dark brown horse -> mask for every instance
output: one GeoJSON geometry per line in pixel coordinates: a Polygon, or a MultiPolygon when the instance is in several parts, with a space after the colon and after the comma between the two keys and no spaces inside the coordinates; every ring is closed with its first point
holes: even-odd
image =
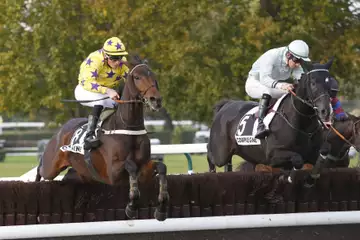
{"type": "Polygon", "coordinates": [[[282,201],[282,197],[276,193],[279,183],[287,182],[291,183],[297,171],[306,167],[315,165],[323,141],[322,130],[323,126],[322,122],[328,122],[330,118],[330,75],[329,70],[332,64],[332,60],[319,66],[309,63],[295,88],[295,92],[289,93],[283,96],[278,108],[269,113],[274,115],[272,121],[269,125],[270,133],[266,139],[258,140],[253,135],[257,119],[256,108],[259,104],[253,101],[231,100],[225,100],[218,102],[215,106],[215,112],[210,132],[210,137],[207,146],[207,158],[210,172],[216,172],[216,166],[221,167],[230,164],[234,154],[255,165],[261,165],[266,167],[258,171],[272,172],[276,169],[282,170],[279,178],[273,182],[274,188],[264,196],[269,202],[274,203],[282,201]]]}
{"type": "Polygon", "coordinates": [[[140,176],[153,176],[158,172],[160,185],[160,189],[158,198],[159,204],[155,212],[155,218],[161,221],[166,220],[166,209],[169,199],[169,195],[167,189],[166,170],[166,165],[161,162],[155,162],[150,160],[151,151],[150,140],[145,130],[144,121],[144,105],[149,106],[153,110],[159,110],[162,106],[162,101],[155,76],[151,69],[139,57],[135,56],[130,61],[125,63],[130,70],[121,95],[122,97],[113,114],[103,120],[100,116],[100,121],[103,121],[101,126],[97,133],[102,144],[97,148],[83,154],[84,155],[70,151],[61,151],[61,147],[75,141],[73,135],[76,131],[80,139],[80,134],[84,133],[78,128],[88,121],[84,118],[78,118],[72,119],[65,123],[62,127],[51,139],[45,149],[39,166],[36,181],[40,181],[41,178],[52,180],[61,172],[70,166],[82,181],[99,181],[106,184],[115,185],[128,180],[130,185],[129,200],[130,200],[126,208],[126,213],[129,218],[134,218],[136,213],[137,203],[140,197],[138,184],[140,176]],[[91,161],[85,161],[84,154],[91,161]]]}
{"type": "MultiPolygon", "coordinates": [[[[349,113],[346,114],[350,117],[344,121],[335,121],[331,128],[324,130],[323,134],[324,138],[324,141],[320,150],[320,154],[313,170],[313,175],[319,173],[321,169],[326,168],[345,168],[349,167],[350,161],[349,154],[350,147],[353,146],[358,152],[360,148],[360,117],[355,116],[349,113]]],[[[236,171],[252,172],[261,167],[244,160],[236,169],[236,171]]]]}

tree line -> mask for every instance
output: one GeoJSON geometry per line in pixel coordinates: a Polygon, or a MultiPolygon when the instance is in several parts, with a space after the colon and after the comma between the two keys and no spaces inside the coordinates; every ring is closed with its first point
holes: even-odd
{"type": "Polygon", "coordinates": [[[115,0],[111,1],[99,0],[41,0],[17,1],[3,1],[0,6],[0,113],[14,114],[19,112],[35,117],[43,114],[49,119],[61,122],[84,113],[84,109],[77,104],[62,103],[60,99],[73,99],[80,65],[90,52],[101,48],[104,41],[111,36],[118,36],[124,43],[129,51],[148,59],[152,68],[157,75],[166,110],[173,119],[190,119],[209,123],[212,118],[212,108],[216,102],[224,98],[247,99],[244,87],[245,81],[252,64],[263,52],[274,47],[284,46],[295,39],[302,39],[310,45],[310,56],[313,61],[324,62],[333,55],[335,59],[331,72],[340,82],[341,94],[350,99],[356,97],[356,87],[360,80],[360,13],[353,8],[360,1],[344,0],[227,0],[219,1],[197,0],[168,1],[152,0],[115,0]]]}

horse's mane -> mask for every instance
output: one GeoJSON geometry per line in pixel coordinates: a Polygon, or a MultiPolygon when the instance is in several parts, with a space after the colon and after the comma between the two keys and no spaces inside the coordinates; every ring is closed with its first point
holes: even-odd
{"type": "Polygon", "coordinates": [[[360,117],[354,115],[349,113],[350,112],[346,112],[346,113],[348,116],[350,120],[355,121],[360,120],[360,117]]]}
{"type": "Polygon", "coordinates": [[[222,107],[226,104],[232,100],[230,99],[224,99],[220,100],[218,103],[217,102],[213,108],[214,114],[214,115],[218,112],[219,112],[222,107]]]}
{"type": "MultiPolygon", "coordinates": [[[[142,60],[139,55],[140,54],[134,53],[132,53],[128,55],[128,59],[127,62],[131,64],[133,66],[135,66],[139,64],[148,64],[147,60],[146,59],[142,60]]],[[[118,88],[117,92],[121,95],[124,89],[124,85],[126,85],[122,82],[121,82],[118,88]]],[[[128,79],[131,76],[127,76],[128,79]]]]}

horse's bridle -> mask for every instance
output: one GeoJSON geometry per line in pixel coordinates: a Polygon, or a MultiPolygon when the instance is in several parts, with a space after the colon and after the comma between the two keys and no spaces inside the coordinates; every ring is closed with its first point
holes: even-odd
{"type": "MultiPolygon", "coordinates": [[[[313,98],[313,92],[311,91],[308,92],[309,98],[309,100],[308,101],[296,95],[296,94],[294,91],[290,90],[291,96],[292,98],[294,97],[301,101],[303,103],[314,109],[315,111],[313,115],[306,115],[302,113],[297,109],[296,108],[294,104],[294,101],[292,100],[292,104],[295,110],[300,114],[304,116],[308,116],[310,118],[314,117],[315,115],[318,116],[317,111],[317,107],[315,106],[315,102],[319,100],[320,98],[330,96],[328,93],[321,94],[321,95],[315,98],[313,98]]],[[[309,79],[309,75],[310,73],[322,71],[329,72],[327,69],[314,69],[306,73],[306,80],[305,78],[306,83],[307,87],[306,85],[307,90],[311,88],[309,79]]]]}
{"type": "MultiPolygon", "coordinates": [[[[291,95],[291,99],[292,105],[296,112],[301,115],[307,117],[311,118],[315,116],[316,116],[321,124],[312,132],[306,132],[299,129],[294,126],[287,118],[282,112],[276,111],[277,115],[278,113],[288,125],[295,130],[296,130],[310,138],[322,127],[320,126],[326,127],[324,123],[321,120],[317,113],[317,109],[314,103],[319,99],[323,97],[329,96],[329,94],[322,94],[313,100],[312,95],[312,90],[309,95],[310,95],[310,101],[306,101],[306,100],[298,96],[297,95],[294,91],[290,90],[291,95]],[[309,115],[301,113],[295,106],[294,104],[293,97],[297,98],[299,100],[304,104],[305,104],[315,110],[315,112],[313,115],[309,115]]],[[[305,81],[308,86],[306,86],[308,90],[311,86],[310,87],[309,75],[310,73],[320,71],[324,71],[328,72],[328,70],[326,69],[315,69],[306,73],[306,77],[305,81]]]]}
{"type": "MultiPolygon", "coordinates": [[[[142,103],[146,104],[148,100],[144,97],[148,91],[152,88],[157,88],[157,84],[151,84],[147,89],[143,91],[139,91],[138,95],[137,93],[135,97],[140,99],[130,100],[116,100],[117,103],[142,103]]],[[[149,66],[147,64],[143,63],[136,65],[130,70],[129,74],[133,79],[133,71],[138,67],[142,66],[146,66],[148,70],[148,75],[150,75],[151,70],[149,66]]],[[[134,82],[134,79],[133,80],[134,82]]]]}
{"type": "MultiPolygon", "coordinates": [[[[144,91],[139,91],[138,89],[138,93],[135,95],[137,99],[129,100],[115,100],[115,102],[120,103],[137,103],[148,104],[148,100],[144,97],[147,92],[152,88],[154,87],[157,88],[157,85],[152,84],[144,91]]],[[[150,75],[151,70],[149,66],[146,64],[142,63],[134,66],[129,73],[129,77],[130,75],[132,79],[134,82],[133,75],[133,71],[138,67],[142,66],[146,66],[148,70],[148,75],[150,75]]],[[[130,125],[126,124],[121,114],[120,113],[120,118],[123,124],[125,124],[126,127],[138,127],[142,125],[130,125]]],[[[131,95],[133,95],[130,88],[131,95]]]]}

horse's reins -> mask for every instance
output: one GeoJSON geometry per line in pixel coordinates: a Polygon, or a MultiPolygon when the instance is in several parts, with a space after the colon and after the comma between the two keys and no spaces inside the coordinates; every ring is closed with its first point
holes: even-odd
{"type": "MultiPolygon", "coordinates": [[[[335,128],[331,125],[330,126],[331,130],[334,131],[336,135],[337,135],[345,142],[350,146],[351,146],[358,152],[360,152],[360,150],[353,144],[347,139],[335,128]]],[[[352,129],[353,131],[353,137],[352,135],[351,140],[355,135],[355,130],[356,124],[360,122],[360,120],[358,120],[352,124],[354,125],[352,129]]]]}
{"type": "MultiPolygon", "coordinates": [[[[310,102],[303,99],[297,96],[295,92],[293,90],[289,89],[289,92],[295,97],[303,103],[310,107],[314,109],[315,111],[314,115],[310,116],[316,116],[321,124],[324,128],[328,129],[328,127],[320,118],[318,114],[316,114],[317,108],[315,105],[315,102],[319,99],[325,96],[328,96],[328,94],[322,94],[314,99],[312,99],[312,96],[311,97],[310,102]]],[[[314,69],[308,72],[307,71],[307,76],[306,80],[308,80],[308,75],[313,72],[317,72],[322,71],[329,72],[328,69],[314,69]]],[[[295,110],[301,114],[304,115],[298,111],[294,105],[295,110]]],[[[311,93],[310,95],[312,95],[312,91],[311,93]]]]}
{"type": "MultiPolygon", "coordinates": [[[[360,150],[348,140],[335,128],[331,125],[330,124],[330,129],[344,141],[351,146],[358,152],[360,152],[360,150]]],[[[289,92],[295,97],[303,103],[309,106],[315,110],[316,110],[316,106],[315,108],[314,105],[303,99],[297,96],[295,92],[293,90],[289,89],[289,92]]],[[[324,71],[328,72],[328,70],[326,69],[316,69],[306,73],[308,74],[312,72],[319,71],[324,71]]],[[[326,96],[326,94],[323,94],[311,101],[312,103],[317,101],[320,98],[324,96],[326,96]]],[[[322,125],[327,129],[328,129],[324,122],[319,119],[322,125]]],[[[354,131],[355,126],[359,121],[360,123],[360,120],[354,122],[353,133],[354,131]]],[[[295,107],[296,111],[300,112],[296,109],[295,107]]]]}
{"type": "MultiPolygon", "coordinates": [[[[359,152],[353,144],[349,141],[339,132],[331,125],[330,124],[330,129],[344,141],[351,146],[352,146],[359,152]]],[[[291,90],[289,90],[293,96],[297,98],[304,103],[312,107],[314,107],[309,104],[309,103],[296,95],[296,93],[291,90]]],[[[323,121],[320,120],[321,124],[326,128],[328,129],[328,128],[323,121]]],[[[323,96],[324,94],[320,96],[317,99],[323,96]]]]}

